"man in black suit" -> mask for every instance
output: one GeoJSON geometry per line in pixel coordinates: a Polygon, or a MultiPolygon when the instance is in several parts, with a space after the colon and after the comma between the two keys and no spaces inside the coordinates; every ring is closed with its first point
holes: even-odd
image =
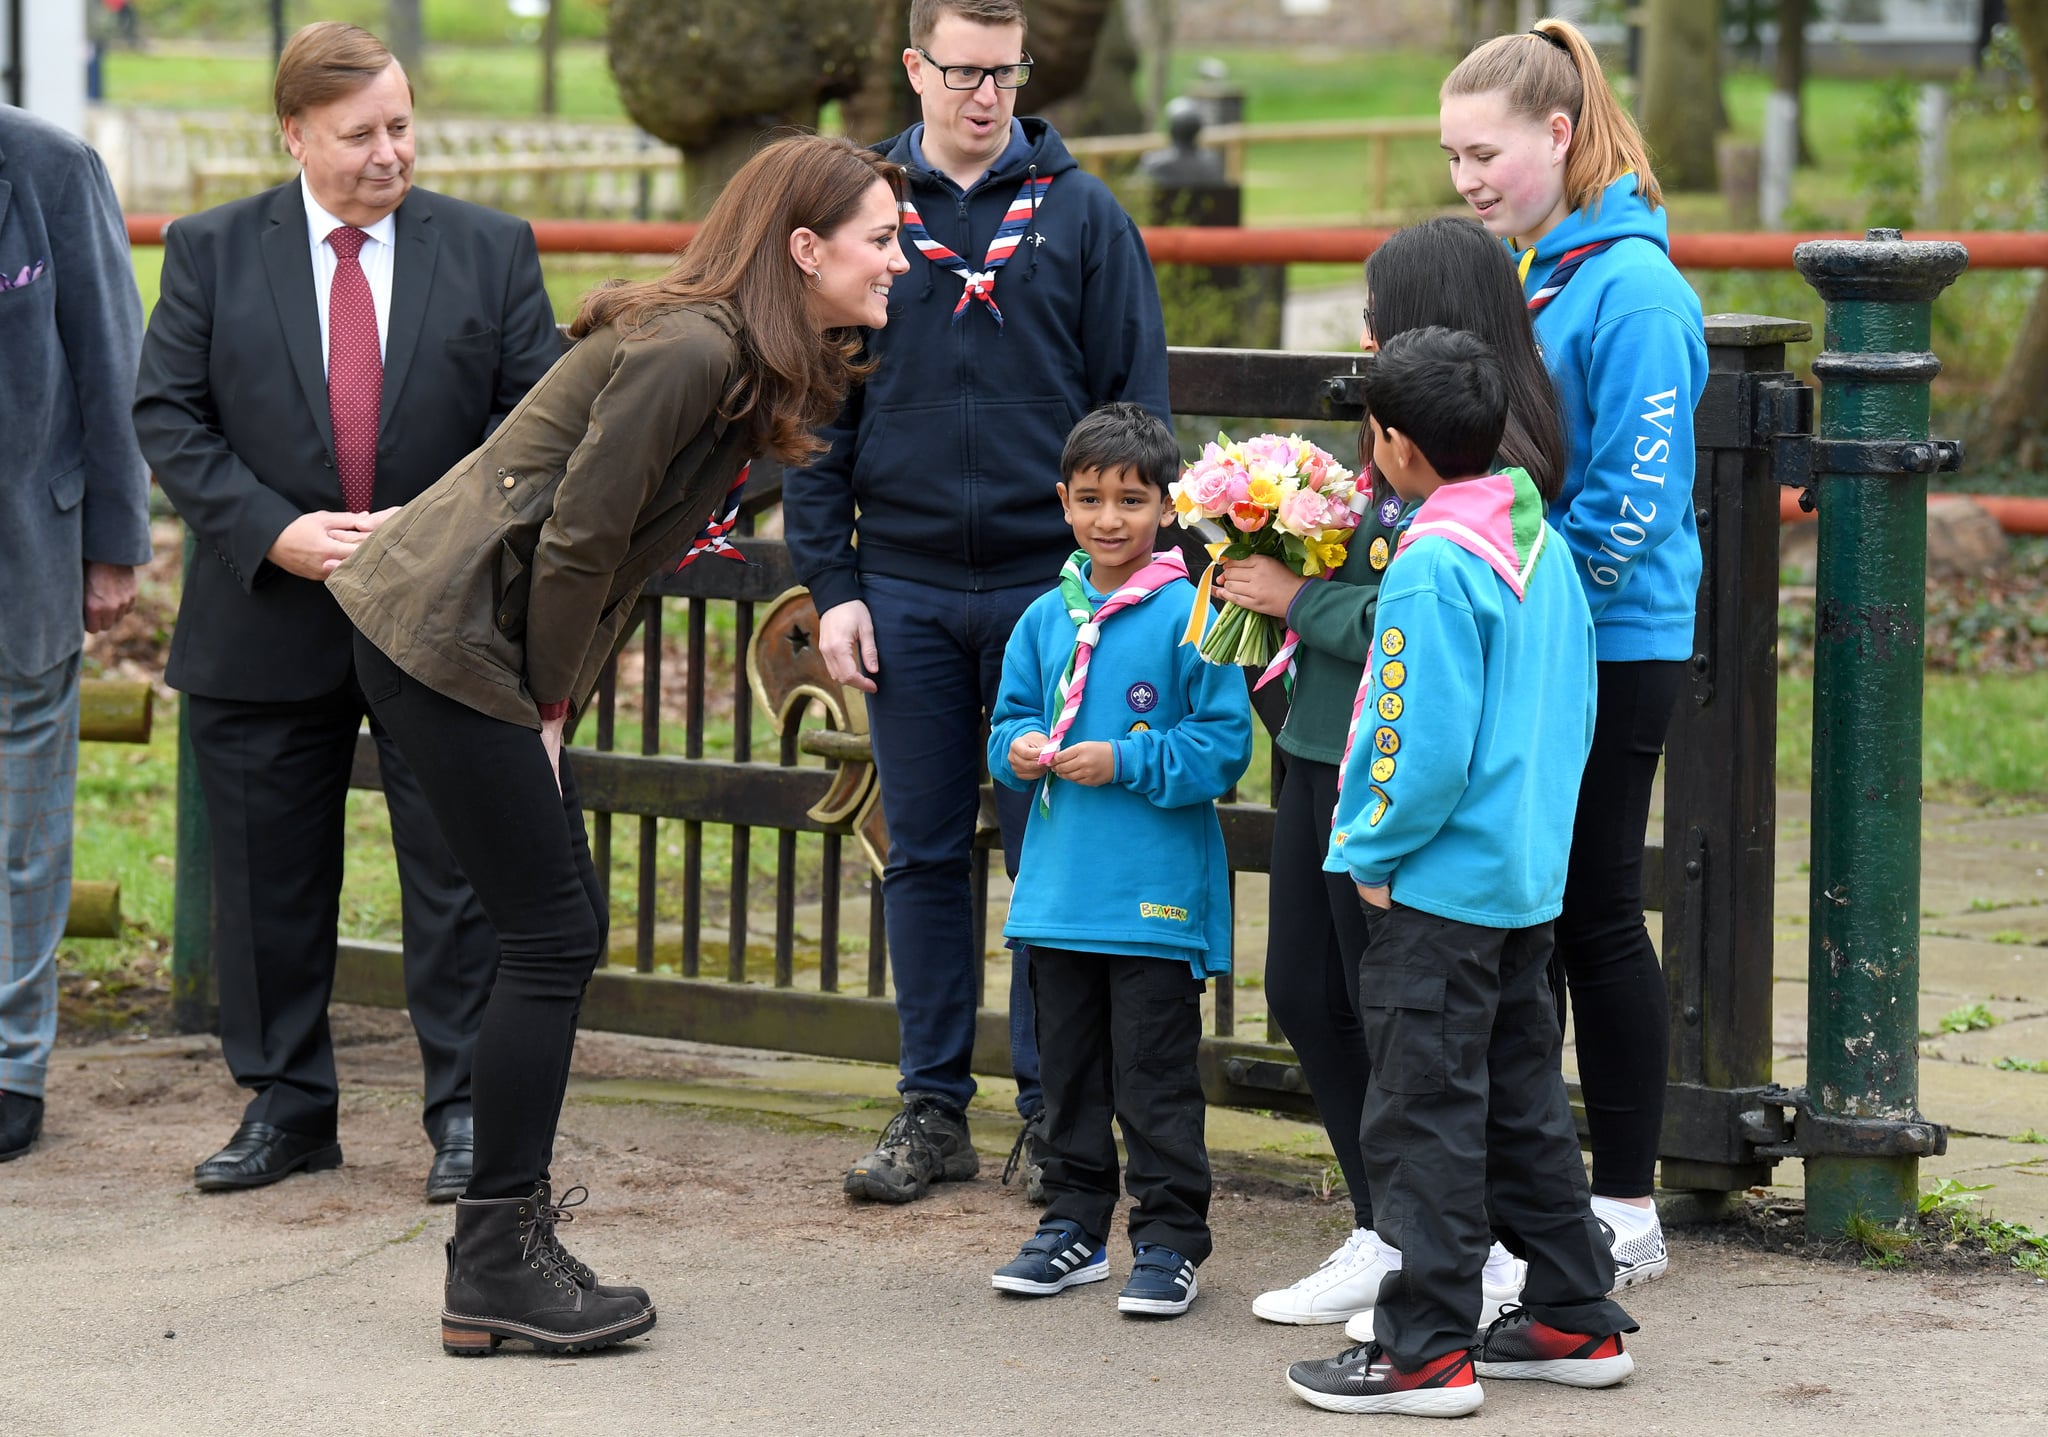
{"type": "MultiPolygon", "coordinates": [[[[256,1092],[229,1144],[194,1170],[201,1190],[245,1188],[340,1164],[337,1079],[326,1011],[335,969],[346,788],[365,704],[353,671],[350,627],[322,581],[368,532],[477,446],[561,353],[531,231],[521,220],[413,188],[412,93],[404,72],[376,37],[351,26],[322,22],[299,31],[281,56],[274,94],[280,126],[303,175],[274,190],[178,220],[167,232],[161,296],[145,337],[134,416],[142,451],[196,538],[166,677],[190,698],[190,733],[211,820],[222,1050],[237,1083],[256,1092]]],[[[459,1196],[471,1172],[470,1058],[496,961],[496,938],[398,753],[374,724],[400,877],[407,995],[425,1066],[425,1126],[435,1146],[428,1200],[459,1196]]]]}

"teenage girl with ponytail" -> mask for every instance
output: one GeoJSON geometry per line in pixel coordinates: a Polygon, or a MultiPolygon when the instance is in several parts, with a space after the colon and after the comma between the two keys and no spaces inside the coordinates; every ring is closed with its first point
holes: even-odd
{"type": "Polygon", "coordinates": [[[1652,1197],[1666,1077],[1668,1037],[1665,981],[1644,922],[1641,875],[1652,784],[1693,637],[1701,558],[1693,506],[1693,411],[1705,383],[1706,359],[1700,303],[1668,257],[1666,215],[1641,135],[1612,95],[1590,43],[1571,23],[1545,18],[1529,33],[1498,37],[1473,51],[1453,70],[1440,91],[1441,138],[1456,189],[1517,261],[1536,334],[1559,393],[1569,450],[1567,480],[1548,517],[1567,542],[1595,620],[1598,664],[1597,727],[1580,790],[1553,973],[1569,996],[1592,1149],[1591,1204],[1614,1253],[1619,1288],[1664,1275],[1668,1259],[1652,1197]]]}

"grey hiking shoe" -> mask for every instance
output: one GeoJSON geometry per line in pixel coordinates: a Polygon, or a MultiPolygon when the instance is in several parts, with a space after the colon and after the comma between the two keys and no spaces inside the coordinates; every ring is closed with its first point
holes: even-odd
{"type": "Polygon", "coordinates": [[[979,1158],[971,1142],[965,1116],[930,1093],[906,1092],[903,1107],[885,1127],[875,1149],[855,1163],[845,1176],[843,1188],[850,1198],[903,1204],[921,1197],[936,1182],[972,1179],[979,1171],[979,1158]]]}
{"type": "Polygon", "coordinates": [[[1028,1202],[1038,1206],[1045,1206],[1049,1200],[1044,1185],[1044,1154],[1043,1143],[1047,1111],[1042,1107],[1026,1119],[1003,1169],[1000,1182],[1007,1187],[1021,1170],[1024,1179],[1023,1188],[1028,1202]]]}

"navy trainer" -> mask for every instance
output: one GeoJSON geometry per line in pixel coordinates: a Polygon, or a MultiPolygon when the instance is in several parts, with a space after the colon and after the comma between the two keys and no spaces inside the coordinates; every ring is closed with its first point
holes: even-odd
{"type": "Polygon", "coordinates": [[[1022,1246],[1016,1258],[992,1274],[992,1286],[998,1290],[1029,1296],[1054,1295],[1073,1285],[1102,1281],[1109,1276],[1106,1247],[1089,1239],[1077,1229],[1062,1224],[1044,1227],[1022,1246]]]}
{"type": "Polygon", "coordinates": [[[1121,1313],[1158,1316],[1177,1316],[1187,1311],[1197,1294],[1196,1265],[1171,1249],[1149,1244],[1138,1246],[1131,1274],[1118,1299],[1118,1308],[1121,1313]]]}

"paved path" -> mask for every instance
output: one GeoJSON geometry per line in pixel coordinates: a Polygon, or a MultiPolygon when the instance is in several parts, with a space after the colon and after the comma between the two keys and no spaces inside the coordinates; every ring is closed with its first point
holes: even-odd
{"type": "MultiPolygon", "coordinates": [[[[5,1431],[44,1437],[205,1433],[435,1434],[568,1432],[1331,1433],[1347,1420],[1307,1409],[1284,1389],[1284,1363],[1339,1347],[1335,1329],[1276,1329],[1249,1316],[1252,1294],[1309,1269],[1340,1237],[1347,1218],[1297,1185],[1226,1175],[1215,1208],[1218,1248],[1190,1316],[1164,1325],[1118,1318],[1110,1283],[1034,1303],[991,1293],[986,1275],[1030,1228],[1035,1212],[992,1179],[1009,1134],[994,1105],[976,1117],[985,1175],[906,1208],[854,1208],[838,1192],[838,1173],[879,1119],[875,1070],[605,1036],[586,1039],[558,1147],[557,1176],[590,1183],[597,1195],[565,1237],[607,1275],[648,1285],[663,1315],[651,1335],[615,1351],[566,1360],[503,1352],[487,1360],[443,1358],[434,1321],[449,1212],[418,1201],[427,1152],[416,1125],[415,1054],[395,1014],[342,1009],[345,1168],[249,1194],[198,1195],[184,1181],[188,1165],[227,1132],[239,1104],[209,1040],[170,1039],[68,1051],[54,1079],[47,1147],[0,1172],[0,1257],[14,1293],[5,1431]]],[[[1674,1235],[1674,1275],[1631,1296],[1639,1372],[1626,1386],[1592,1395],[1534,1384],[1493,1383],[1473,1432],[1677,1434],[2033,1434],[2048,1394],[2038,1365],[2048,1286],[2014,1274],[1878,1274],[1674,1235]]],[[[1262,1119],[1219,1123],[1219,1165],[1230,1174],[1262,1119]]]]}

